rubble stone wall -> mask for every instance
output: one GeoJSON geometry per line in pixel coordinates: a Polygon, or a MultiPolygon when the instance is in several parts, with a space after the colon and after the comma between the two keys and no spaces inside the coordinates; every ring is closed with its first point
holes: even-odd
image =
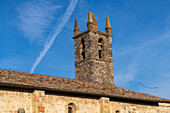
{"type": "Polygon", "coordinates": [[[113,70],[113,66],[112,49],[112,37],[108,35],[104,35],[99,32],[95,32],[91,31],[87,33],[75,39],[74,38],[75,54],[75,71],[76,79],[81,80],[88,81],[92,81],[107,84],[114,84],[113,70]],[[101,58],[99,58],[99,47],[98,42],[100,38],[103,40],[102,43],[102,47],[101,58]],[[85,43],[85,59],[83,59],[82,52],[82,45],[81,40],[83,39],[85,43]]]}

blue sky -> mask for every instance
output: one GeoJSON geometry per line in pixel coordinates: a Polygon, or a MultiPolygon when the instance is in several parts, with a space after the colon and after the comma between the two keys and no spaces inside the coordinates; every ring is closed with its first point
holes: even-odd
{"type": "MultiPolygon", "coordinates": [[[[139,86],[138,81],[149,87],[159,87],[159,96],[170,99],[170,44],[170,13],[169,0],[94,0],[21,0],[0,0],[0,69],[5,69],[15,70],[23,72],[32,72],[41,74],[71,78],[75,78],[74,67],[74,42],[72,38],[73,35],[74,19],[77,18],[81,32],[87,29],[86,24],[88,15],[88,11],[93,11],[98,22],[98,30],[105,32],[105,20],[108,15],[110,18],[112,28],[113,26],[112,33],[114,34],[113,41],[113,52],[114,70],[115,84],[118,86],[136,91],[139,91],[139,86]]],[[[141,86],[141,92],[156,95],[156,90],[149,90],[141,86]]]]}

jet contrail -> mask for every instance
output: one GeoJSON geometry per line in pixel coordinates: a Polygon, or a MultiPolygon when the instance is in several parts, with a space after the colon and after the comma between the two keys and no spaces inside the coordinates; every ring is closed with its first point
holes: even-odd
{"type": "Polygon", "coordinates": [[[72,0],[69,5],[65,13],[64,14],[62,19],[60,23],[55,27],[54,31],[50,33],[47,39],[50,39],[46,41],[44,45],[44,49],[41,51],[39,55],[36,59],[36,60],[33,65],[30,72],[33,73],[35,69],[41,61],[46,54],[53,44],[53,43],[55,40],[58,34],[60,33],[67,22],[75,8],[78,1],[79,0],[72,0]]]}

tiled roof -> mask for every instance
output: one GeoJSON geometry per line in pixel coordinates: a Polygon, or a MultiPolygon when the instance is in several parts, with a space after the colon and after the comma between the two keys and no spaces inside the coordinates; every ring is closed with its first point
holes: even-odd
{"type": "Polygon", "coordinates": [[[132,99],[144,100],[148,101],[165,102],[170,102],[170,100],[154,96],[147,94],[140,93],[122,88],[118,87],[114,85],[104,84],[95,83],[93,82],[81,81],[73,79],[57,77],[51,76],[41,75],[30,73],[24,72],[12,71],[4,69],[0,69],[0,83],[1,85],[6,84],[11,84],[19,86],[29,86],[37,88],[46,88],[48,89],[61,91],[70,92],[74,93],[74,92],[86,94],[103,95],[113,97],[125,98],[132,99]]]}

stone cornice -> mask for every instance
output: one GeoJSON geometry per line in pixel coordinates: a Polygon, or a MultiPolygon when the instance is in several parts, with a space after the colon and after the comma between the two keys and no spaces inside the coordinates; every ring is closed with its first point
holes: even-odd
{"type": "Polygon", "coordinates": [[[89,59],[85,59],[80,61],[74,64],[76,65],[86,61],[91,60],[102,61],[106,62],[113,63],[113,61],[111,61],[103,59],[91,58],[87,58],[89,59]]]}
{"type": "Polygon", "coordinates": [[[84,31],[72,37],[74,39],[75,39],[87,33],[91,32],[100,34],[106,36],[112,37],[113,35],[114,34],[109,34],[101,31],[91,30],[87,30],[85,31],[84,31]]]}

